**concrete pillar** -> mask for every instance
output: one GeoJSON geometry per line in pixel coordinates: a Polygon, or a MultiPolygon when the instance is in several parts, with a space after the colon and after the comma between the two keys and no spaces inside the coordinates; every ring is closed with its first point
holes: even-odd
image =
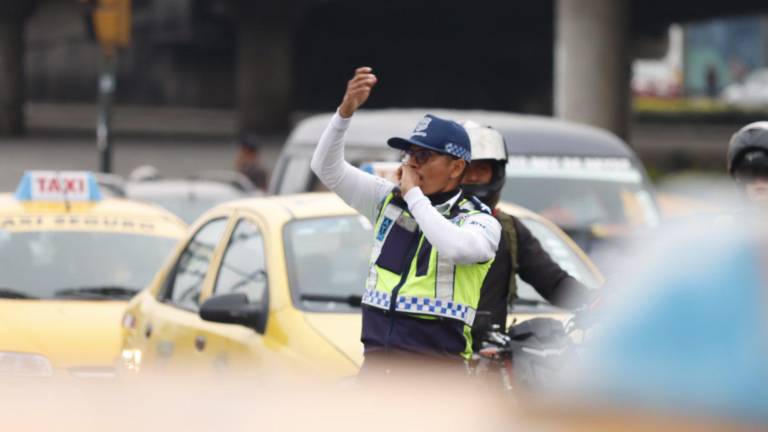
{"type": "Polygon", "coordinates": [[[555,73],[555,112],[557,117],[608,129],[625,139],[628,135],[630,104],[630,69],[628,15],[628,0],[557,0],[556,12],[555,73]]]}
{"type": "MultiPolygon", "coordinates": [[[[239,2],[238,44],[236,68],[237,81],[236,96],[238,106],[240,131],[271,132],[289,126],[289,116],[292,105],[293,73],[292,69],[293,57],[294,12],[290,6],[276,6],[268,7],[262,2],[245,1],[239,2]]],[[[293,4],[289,0],[278,4],[293,4]]]]}
{"type": "Polygon", "coordinates": [[[18,135],[24,133],[24,117],[23,113],[24,91],[23,66],[24,28],[23,17],[17,16],[0,14],[0,135],[18,135]]]}

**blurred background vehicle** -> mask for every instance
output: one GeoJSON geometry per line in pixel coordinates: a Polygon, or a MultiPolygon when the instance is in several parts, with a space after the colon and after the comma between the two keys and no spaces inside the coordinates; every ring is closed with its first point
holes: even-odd
{"type": "MultiPolygon", "coordinates": [[[[161,270],[151,286],[130,302],[124,318],[123,371],[183,370],[190,367],[201,367],[208,370],[270,369],[291,366],[344,376],[354,374],[362,360],[360,308],[362,285],[369,268],[372,226],[333,193],[312,193],[233,201],[220,205],[203,215],[195,224],[173,259],[161,270]]],[[[524,209],[511,206],[504,208],[522,220],[540,240],[543,246],[563,268],[589,286],[596,286],[602,282],[602,276],[581,250],[551,223],[524,209]]],[[[510,320],[546,315],[564,317],[568,312],[550,306],[529,287],[520,284],[518,301],[510,306],[510,320]]]]}
{"type": "Polygon", "coordinates": [[[155,203],[174,213],[186,222],[191,223],[204,212],[218,204],[230,200],[254,196],[263,195],[263,191],[257,189],[245,175],[234,171],[216,170],[201,171],[184,178],[163,178],[152,166],[143,166],[135,169],[124,186],[125,194],[128,198],[155,203]]]}
{"type": "Polygon", "coordinates": [[[124,198],[126,194],[125,187],[125,179],[121,176],[112,173],[92,172],[91,174],[95,179],[103,196],[109,197],[124,198]]]}
{"type": "Polygon", "coordinates": [[[29,172],[22,180],[16,194],[0,194],[0,255],[5,257],[0,265],[0,376],[33,376],[72,375],[78,377],[108,377],[114,375],[114,365],[119,355],[120,321],[125,302],[147,285],[185,231],[186,225],[172,214],[156,206],[118,198],[103,198],[94,176],[80,172],[29,172]]]}
{"type": "Polygon", "coordinates": [[[731,105],[745,109],[764,107],[768,106],[768,68],[761,68],[753,71],[747,75],[743,82],[735,82],[728,85],[721,91],[720,96],[721,100],[731,105]]]}
{"type": "MultiPolygon", "coordinates": [[[[640,160],[624,142],[613,134],[592,127],[544,117],[485,111],[426,109],[391,109],[386,110],[363,110],[357,113],[347,133],[345,152],[347,160],[358,165],[373,161],[396,161],[400,155],[383,144],[388,137],[407,133],[425,111],[456,120],[469,120],[494,127],[504,135],[509,155],[506,181],[500,200],[521,205],[551,220],[570,235],[589,254],[597,243],[655,227],[661,222],[653,187],[640,160]]],[[[294,128],[278,160],[269,189],[271,193],[281,194],[325,189],[310,170],[309,163],[318,138],[330,120],[330,113],[306,118],[294,128]]]]}

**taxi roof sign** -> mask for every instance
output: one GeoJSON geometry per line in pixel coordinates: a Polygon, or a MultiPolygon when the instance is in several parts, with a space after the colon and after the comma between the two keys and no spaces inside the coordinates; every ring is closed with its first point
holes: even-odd
{"type": "Polygon", "coordinates": [[[23,176],[16,190],[16,198],[20,201],[72,202],[99,201],[102,197],[96,178],[90,172],[82,171],[26,171],[23,176]]]}

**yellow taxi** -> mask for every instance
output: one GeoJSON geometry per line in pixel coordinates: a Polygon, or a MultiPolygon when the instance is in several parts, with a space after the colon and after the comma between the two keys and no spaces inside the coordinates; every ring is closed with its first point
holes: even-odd
{"type": "Polygon", "coordinates": [[[43,376],[114,377],[114,366],[120,354],[120,322],[127,300],[147,285],[186,230],[185,224],[172,214],[158,207],[122,199],[104,198],[92,174],[85,172],[30,171],[25,174],[15,194],[0,194],[0,294],[0,376],[43,376]]]}
{"type": "MultiPolygon", "coordinates": [[[[368,270],[372,233],[371,223],[332,193],[310,193],[233,201],[220,205],[201,216],[148,288],[130,301],[123,320],[124,339],[121,371],[128,376],[160,371],[253,371],[300,370],[331,377],[354,375],[362,362],[360,303],[363,283],[368,270]]],[[[589,285],[597,285],[602,277],[581,250],[553,224],[534,214],[518,207],[506,206],[506,210],[519,217],[541,240],[544,246],[569,272],[589,285]]],[[[513,307],[514,315],[522,317],[558,312],[529,289],[521,288],[521,302],[513,307]]]]}

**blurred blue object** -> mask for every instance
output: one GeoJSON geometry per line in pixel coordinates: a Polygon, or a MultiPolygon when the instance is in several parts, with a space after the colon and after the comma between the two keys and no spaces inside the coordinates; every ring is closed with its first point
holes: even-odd
{"type": "Polygon", "coordinates": [[[600,402],[610,405],[620,404],[622,408],[659,410],[676,414],[710,416],[738,421],[768,423],[768,285],[765,273],[768,243],[761,227],[762,221],[746,220],[723,226],[704,225],[667,235],[634,257],[637,265],[629,271],[624,271],[616,307],[607,311],[603,327],[584,359],[585,369],[580,369],[574,377],[577,392],[594,396],[600,402]]]}

